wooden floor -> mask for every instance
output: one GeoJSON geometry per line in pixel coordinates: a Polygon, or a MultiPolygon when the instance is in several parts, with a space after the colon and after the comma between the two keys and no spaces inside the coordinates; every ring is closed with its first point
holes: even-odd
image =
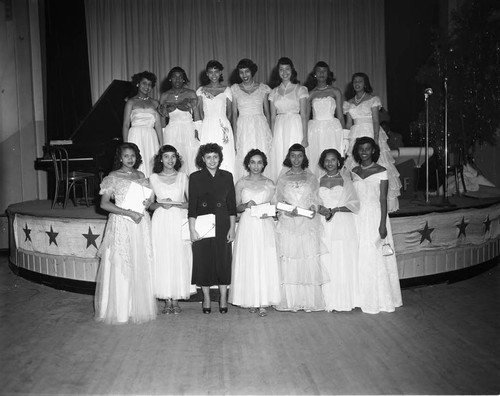
{"type": "Polygon", "coordinates": [[[349,313],[282,313],[274,311],[265,319],[232,306],[225,317],[216,312],[203,316],[200,303],[192,302],[182,304],[183,311],[179,316],[160,315],[156,321],[142,325],[107,326],[93,322],[92,296],[60,291],[19,278],[10,271],[6,257],[0,257],[0,394],[500,394],[500,388],[500,264],[475,277],[453,284],[443,284],[403,290],[404,306],[391,314],[368,315],[357,311],[349,313]]]}

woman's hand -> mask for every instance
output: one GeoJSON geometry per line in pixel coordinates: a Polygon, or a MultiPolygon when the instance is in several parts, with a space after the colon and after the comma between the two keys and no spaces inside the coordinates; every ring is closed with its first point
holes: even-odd
{"type": "Polygon", "coordinates": [[[381,239],[385,239],[387,236],[387,228],[385,224],[381,224],[379,227],[379,234],[381,239]]]}
{"type": "Polygon", "coordinates": [[[200,239],[199,235],[196,230],[190,230],[190,238],[191,242],[195,242],[199,240],[200,239]]]}
{"type": "Polygon", "coordinates": [[[143,215],[139,213],[132,211],[127,211],[126,215],[132,219],[136,224],[139,224],[141,221],[143,217],[143,215]]]}
{"type": "Polygon", "coordinates": [[[234,241],[235,237],[235,230],[231,227],[228,232],[227,235],[227,243],[230,243],[234,241]]]}
{"type": "Polygon", "coordinates": [[[164,202],[160,202],[161,207],[167,210],[171,208],[172,208],[173,205],[172,205],[167,202],[169,202],[173,201],[169,198],[167,198],[164,202]]]}
{"type": "Polygon", "coordinates": [[[323,216],[326,217],[332,212],[327,208],[321,205],[320,205],[318,209],[318,213],[323,216]]]}
{"type": "Polygon", "coordinates": [[[148,210],[152,203],[153,202],[149,199],[145,199],[143,202],[143,204],[146,210],[148,210]]]}
{"type": "Polygon", "coordinates": [[[304,148],[307,148],[308,146],[308,139],[304,138],[302,141],[302,143],[301,143],[304,148]]]}
{"type": "Polygon", "coordinates": [[[253,206],[257,205],[253,200],[251,200],[249,201],[245,204],[246,209],[247,208],[249,208],[253,206]]]}

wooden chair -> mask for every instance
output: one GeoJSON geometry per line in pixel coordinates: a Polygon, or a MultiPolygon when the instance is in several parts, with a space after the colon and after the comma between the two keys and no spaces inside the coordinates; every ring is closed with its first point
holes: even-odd
{"type": "Polygon", "coordinates": [[[60,193],[63,193],[63,207],[65,209],[72,190],[73,194],[73,198],[72,200],[75,206],[77,206],[76,190],[77,186],[83,187],[84,196],[87,208],[89,206],[88,193],[88,180],[92,179],[96,176],[91,173],[73,171],[69,172],[69,159],[67,150],[61,147],[54,146],[49,149],[53,164],[55,177],[55,190],[51,208],[54,208],[58,200],[60,193]],[[60,186],[63,189],[60,191],[60,186]]]}

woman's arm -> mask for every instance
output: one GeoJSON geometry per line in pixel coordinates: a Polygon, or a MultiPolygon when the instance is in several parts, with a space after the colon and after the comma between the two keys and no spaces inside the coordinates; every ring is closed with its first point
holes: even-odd
{"type": "Polygon", "coordinates": [[[139,213],[133,211],[120,208],[111,202],[111,193],[106,192],[102,195],[100,207],[105,210],[111,213],[130,217],[137,225],[141,222],[143,215],[139,213]]]}
{"type": "Polygon", "coordinates": [[[334,91],[335,98],[336,102],[336,115],[340,122],[343,129],[345,128],[345,119],[343,113],[343,101],[342,94],[339,89],[335,88],[334,91]]]}
{"type": "Polygon", "coordinates": [[[227,242],[230,243],[234,241],[236,233],[235,234],[236,216],[234,215],[230,215],[230,227],[227,236],[227,242]]]}
{"type": "Polygon", "coordinates": [[[274,127],[276,119],[277,114],[277,110],[275,106],[274,105],[273,101],[270,101],[270,111],[271,129],[272,135],[274,135],[274,127]]]}
{"type": "Polygon", "coordinates": [[[132,109],[134,100],[133,99],[129,99],[126,103],[124,111],[124,115],[122,129],[123,141],[126,142],[128,141],[128,135],[131,121],[130,116],[132,109]]]}
{"type": "Polygon", "coordinates": [[[190,238],[192,242],[199,240],[199,235],[196,231],[195,226],[197,214],[197,210],[198,188],[196,182],[192,176],[189,180],[188,189],[188,198],[189,196],[188,205],[188,218],[190,234],[190,238]]]}
{"type": "Polygon", "coordinates": [[[353,122],[352,118],[348,112],[346,116],[347,119],[345,127],[347,129],[351,129],[351,128],[353,124],[353,122]]]}
{"type": "Polygon", "coordinates": [[[237,100],[235,96],[233,94],[233,101],[231,102],[232,110],[231,115],[232,113],[232,118],[231,120],[234,138],[234,141],[235,147],[237,146],[236,142],[238,138],[237,129],[238,111],[237,104],[237,100]]]}
{"type": "Polygon", "coordinates": [[[371,108],[372,114],[372,119],[374,134],[374,138],[375,142],[379,145],[379,131],[380,127],[379,118],[379,108],[377,107],[373,107],[371,108]]]}
{"type": "Polygon", "coordinates": [[[302,145],[305,147],[309,146],[308,145],[308,138],[307,123],[308,119],[307,116],[308,112],[307,107],[308,109],[308,99],[306,98],[302,98],[299,100],[300,106],[300,113],[302,125],[303,137],[302,145]]]}
{"type": "Polygon", "coordinates": [[[380,196],[381,216],[379,230],[379,232],[381,239],[385,239],[387,236],[386,219],[387,221],[387,204],[388,184],[388,180],[382,180],[380,184],[380,196]]]}
{"type": "Polygon", "coordinates": [[[157,136],[160,147],[163,146],[163,136],[161,123],[160,116],[158,113],[155,113],[155,126],[154,126],[157,136]]]}
{"type": "Polygon", "coordinates": [[[268,125],[272,126],[271,125],[271,121],[269,103],[269,99],[268,101],[269,95],[267,94],[266,93],[263,99],[263,111],[267,121],[268,125]]]}

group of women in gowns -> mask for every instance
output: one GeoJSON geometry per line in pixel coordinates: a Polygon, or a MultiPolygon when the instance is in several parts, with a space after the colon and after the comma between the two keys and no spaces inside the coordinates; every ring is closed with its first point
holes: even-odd
{"type": "MultiPolygon", "coordinates": [[[[389,283],[382,263],[375,274],[362,268],[362,263],[373,261],[373,240],[379,231],[374,225],[381,212],[376,210],[381,178],[388,179],[388,211],[397,210],[398,175],[389,155],[385,134],[377,125],[380,100],[371,94],[368,77],[363,74],[361,84],[353,79],[356,96],[343,104],[341,92],[332,86],[333,76],[327,64],[320,62],[314,68],[315,87],[309,91],[296,81],[296,72],[290,58],[281,58],[278,63],[279,84],[272,90],[266,85],[254,81],[257,65],[245,58],[237,65],[242,82],[229,88],[221,85],[223,65],[216,61],[208,62],[206,72],[209,82],[195,92],[186,88],[188,81],[185,71],[177,67],[171,70],[168,80],[171,85],[157,102],[148,95],[156,80],[146,72],[136,75],[138,94],[127,102],[124,120],[124,141],[135,141],[145,160],[135,165],[149,181],[157,201],[146,205],[154,211],[152,237],[144,238],[145,249],[126,243],[128,263],[136,260],[146,250],[151,258],[149,283],[151,296],[165,300],[164,313],[180,313],[178,300],[188,298],[195,291],[194,284],[203,287],[203,313],[210,313],[209,286],[219,285],[221,299],[219,309],[221,313],[227,312],[227,286],[231,284],[230,303],[249,308],[265,317],[267,306],[286,311],[349,310],[359,306],[366,312],[391,311],[401,304],[394,289],[397,270],[389,283]],[[355,167],[352,152],[356,137],[374,136],[381,146],[380,163],[387,168],[383,174],[362,178],[350,171],[355,167]],[[320,213],[312,218],[280,212],[277,226],[271,218],[251,217],[251,207],[273,200],[320,213]],[[325,147],[334,149],[335,162],[342,160],[344,141],[342,108],[347,114],[348,127],[352,124],[346,167],[330,170],[319,160],[325,147]],[[202,239],[194,232],[197,216],[211,212],[217,215],[216,238],[202,239]],[[189,241],[182,237],[181,229],[189,216],[189,241]],[[388,297],[381,303],[372,297],[382,289],[388,297]],[[206,155],[215,153],[218,158],[211,170],[206,155]],[[241,214],[236,237],[235,232],[236,207],[241,214]],[[165,153],[174,153],[174,159],[162,160],[165,153]],[[336,169],[336,179],[333,185],[330,181],[336,169]],[[340,208],[329,218],[332,208],[340,208]]],[[[124,230],[116,230],[114,215],[110,215],[110,220],[101,249],[102,258],[98,286],[111,281],[110,268],[123,266],[108,264],[120,259],[109,240],[118,239],[124,230]]],[[[128,316],[108,315],[103,302],[113,294],[118,301],[121,295],[110,287],[99,287],[96,296],[96,317],[112,323],[127,321],[140,322],[151,319],[151,315],[143,317],[129,310],[128,316]]],[[[110,187],[116,175],[111,175],[103,180],[101,194],[115,199],[115,205],[119,211],[120,192],[110,187]]],[[[125,220],[127,227],[140,227],[140,235],[151,231],[147,213],[143,213],[138,224],[125,220]]],[[[389,224],[388,243],[392,244],[389,224]]]]}

